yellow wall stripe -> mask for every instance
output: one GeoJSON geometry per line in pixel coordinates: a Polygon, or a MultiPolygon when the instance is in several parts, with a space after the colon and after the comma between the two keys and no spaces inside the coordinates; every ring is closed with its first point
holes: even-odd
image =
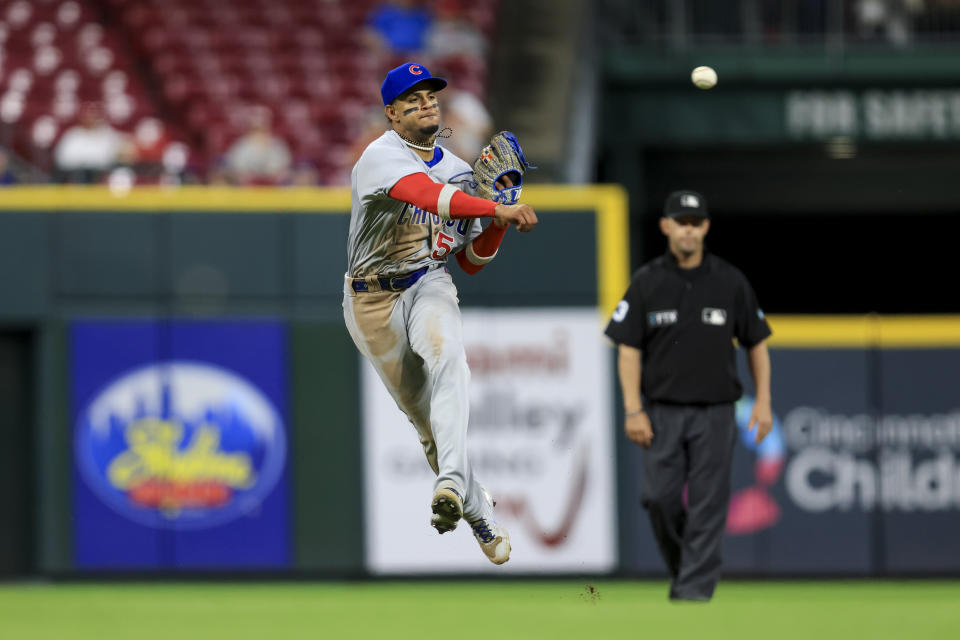
{"type": "Polygon", "coordinates": [[[278,187],[215,187],[199,186],[167,187],[139,186],[125,192],[114,193],[102,186],[32,186],[0,189],[0,210],[39,211],[127,211],[140,213],[147,211],[261,212],[286,211],[337,213],[350,212],[350,191],[344,188],[278,187]]]}
{"type": "Polygon", "coordinates": [[[830,315],[823,316],[785,315],[774,315],[767,318],[774,333],[769,342],[771,347],[794,348],[866,348],[870,347],[893,348],[927,348],[960,347],[960,315],[852,315],[848,316],[830,315]]]}

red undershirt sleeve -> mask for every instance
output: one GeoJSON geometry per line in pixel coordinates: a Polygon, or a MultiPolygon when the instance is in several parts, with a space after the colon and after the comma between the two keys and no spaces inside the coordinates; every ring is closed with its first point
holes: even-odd
{"type": "Polygon", "coordinates": [[[509,226],[499,226],[493,222],[463,249],[456,253],[457,262],[465,272],[472,275],[480,271],[488,262],[494,258],[509,226]]]}
{"type": "Polygon", "coordinates": [[[445,220],[453,219],[493,217],[496,204],[492,201],[468,195],[455,186],[436,183],[426,173],[414,173],[406,176],[397,181],[388,194],[392,198],[409,203],[423,210],[438,214],[445,220]]]}

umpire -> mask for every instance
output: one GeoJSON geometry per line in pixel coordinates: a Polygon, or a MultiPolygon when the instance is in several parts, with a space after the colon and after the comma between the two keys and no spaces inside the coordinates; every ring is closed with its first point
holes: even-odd
{"type": "Polygon", "coordinates": [[[693,191],[676,191],[668,197],[660,223],[661,232],[668,238],[668,252],[638,269],[604,332],[618,345],[618,372],[624,401],[626,437],[643,447],[643,498],[658,545],[671,576],[670,599],[706,601],[712,597],[721,570],[721,546],[729,501],[731,464],[737,433],[734,404],[743,391],[736,374],[734,338],[748,350],[750,370],[756,386],[756,400],[748,427],[757,427],[756,440],[758,444],[772,429],[769,354],[764,340],[772,334],[747,279],[736,267],[704,250],[704,239],[711,225],[704,197],[693,191]]]}

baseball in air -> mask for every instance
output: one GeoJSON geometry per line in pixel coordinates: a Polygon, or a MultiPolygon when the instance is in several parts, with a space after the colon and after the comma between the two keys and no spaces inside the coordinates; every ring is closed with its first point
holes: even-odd
{"type": "Polygon", "coordinates": [[[708,66],[699,66],[692,71],[691,78],[694,85],[701,89],[709,89],[715,86],[718,80],[716,71],[712,68],[708,66]]]}

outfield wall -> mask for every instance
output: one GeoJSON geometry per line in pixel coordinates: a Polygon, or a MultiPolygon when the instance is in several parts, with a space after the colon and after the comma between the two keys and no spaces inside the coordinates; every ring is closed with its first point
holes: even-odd
{"type": "MultiPolygon", "coordinates": [[[[429,479],[414,433],[364,369],[342,324],[340,304],[349,201],[343,190],[145,190],[118,197],[98,189],[26,189],[5,192],[0,207],[1,333],[27,347],[31,367],[19,371],[34,389],[32,410],[13,410],[8,440],[33,442],[6,453],[5,470],[22,453],[33,460],[31,477],[15,480],[32,498],[26,524],[2,540],[30,539],[28,573],[143,571],[303,572],[326,576],[488,571],[466,532],[439,538],[426,526],[429,479]],[[420,542],[396,548],[397,527],[406,530],[420,542]],[[428,560],[443,553],[447,564],[428,560]]],[[[626,286],[628,274],[626,204],[620,188],[530,188],[524,194],[543,220],[534,234],[508,236],[500,256],[476,278],[456,273],[474,378],[470,447],[515,539],[516,558],[504,570],[515,573],[659,574],[661,570],[638,501],[638,451],[622,438],[612,349],[600,335],[605,318],[626,286]]],[[[957,572],[960,481],[957,462],[956,373],[960,368],[960,321],[956,318],[773,318],[774,404],[779,426],[763,448],[739,447],[727,554],[729,570],[769,575],[957,572]]]]}

